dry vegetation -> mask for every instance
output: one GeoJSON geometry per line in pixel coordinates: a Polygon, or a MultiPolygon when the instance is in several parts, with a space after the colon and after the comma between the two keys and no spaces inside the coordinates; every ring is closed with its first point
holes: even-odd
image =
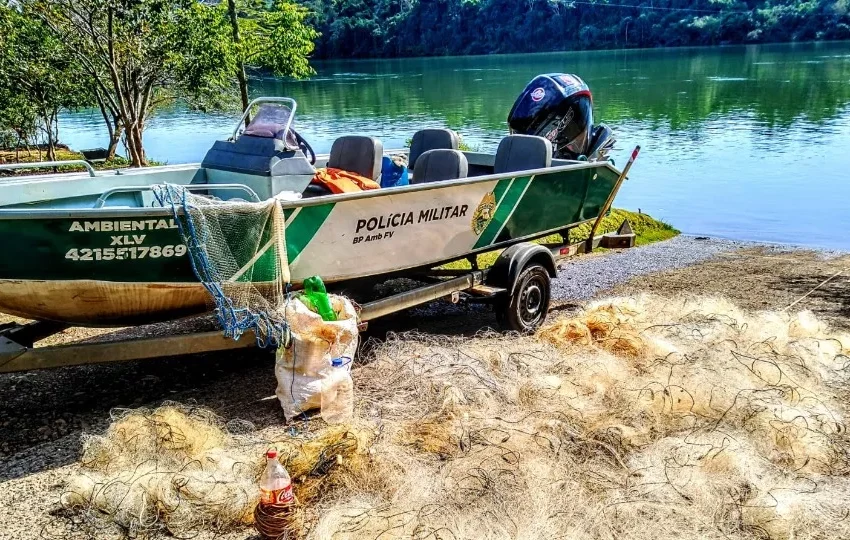
{"type": "Polygon", "coordinates": [[[471,339],[399,334],[376,348],[370,363],[354,371],[358,399],[356,424],[347,428],[317,428],[272,442],[261,440],[247,425],[225,425],[207,413],[175,406],[121,414],[105,435],[88,437],[79,473],[71,478],[62,501],[84,527],[116,526],[115,532],[223,530],[248,524],[264,447],[275,444],[296,480],[296,494],[304,506],[306,533],[311,538],[524,538],[671,539],[690,538],[781,539],[850,538],[849,442],[844,425],[850,335],[834,332],[809,313],[745,312],[723,299],[640,297],[597,301],[575,317],[555,321],[534,336],[487,334],[471,339]]]}

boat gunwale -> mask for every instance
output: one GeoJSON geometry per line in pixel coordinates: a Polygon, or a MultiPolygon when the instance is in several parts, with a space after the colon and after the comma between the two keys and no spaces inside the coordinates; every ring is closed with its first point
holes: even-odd
{"type": "Polygon", "coordinates": [[[16,186],[24,184],[43,184],[80,179],[85,180],[104,178],[109,179],[118,177],[142,175],[151,172],[163,172],[187,170],[197,170],[202,168],[200,162],[193,163],[158,165],[159,166],[134,168],[130,167],[105,170],[98,170],[96,176],[91,176],[86,172],[70,172],[54,174],[10,176],[0,176],[0,187],[7,186],[16,186]]]}
{"type": "MultiPolygon", "coordinates": [[[[561,172],[604,167],[618,175],[622,173],[609,161],[589,161],[536,169],[532,169],[507,173],[485,175],[458,179],[424,183],[399,187],[387,188],[351,193],[335,194],[292,201],[280,201],[283,209],[300,208],[367,198],[401,194],[465,185],[473,185],[479,183],[561,172]]],[[[101,219],[105,217],[139,217],[172,215],[172,208],[160,207],[111,207],[76,209],[39,209],[5,208],[0,207],[0,220],[27,219],[57,219],[80,218],[101,219]]],[[[140,168],[129,174],[116,174],[116,176],[132,176],[149,172],[151,168],[140,168]]],[[[178,168],[197,166],[200,170],[200,164],[164,165],[171,170],[178,168]]],[[[54,176],[43,181],[56,181],[61,179],[54,176]]],[[[31,176],[30,179],[37,179],[39,176],[31,176]]],[[[216,184],[209,184],[214,190],[216,184]]],[[[63,175],[63,180],[71,179],[63,175]]],[[[79,173],[66,173],[74,176],[79,173]]]]}

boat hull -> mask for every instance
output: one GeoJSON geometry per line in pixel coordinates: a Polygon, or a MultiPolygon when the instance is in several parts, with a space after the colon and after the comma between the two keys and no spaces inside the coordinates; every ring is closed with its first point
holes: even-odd
{"type": "Polygon", "coordinates": [[[146,323],[171,319],[205,312],[209,309],[210,300],[207,292],[201,283],[168,283],[118,282],[91,280],[0,280],[0,305],[3,312],[28,319],[57,321],[76,326],[120,326],[146,323]]]}
{"type": "MultiPolygon", "coordinates": [[[[330,283],[393,274],[495,249],[569,227],[596,218],[615,185],[619,172],[608,164],[588,164],[520,173],[514,176],[492,176],[317,198],[282,204],[286,221],[286,248],[293,284],[315,274],[330,283]]],[[[0,233],[7,256],[0,262],[0,311],[30,318],[54,320],[71,324],[104,326],[164,320],[208,309],[204,288],[198,282],[170,208],[105,208],[96,210],[43,211],[0,210],[0,233]]],[[[268,275],[255,269],[253,276],[268,275]]]]}

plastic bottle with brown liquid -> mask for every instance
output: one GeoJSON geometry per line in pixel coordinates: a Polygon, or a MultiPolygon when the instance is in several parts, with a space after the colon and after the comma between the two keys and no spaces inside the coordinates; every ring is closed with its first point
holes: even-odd
{"type": "Polygon", "coordinates": [[[287,471],[278,460],[276,450],[269,450],[266,455],[267,459],[267,464],[260,480],[260,488],[261,494],[260,501],[260,505],[285,505],[293,502],[294,498],[292,487],[291,479],[287,471]]]}

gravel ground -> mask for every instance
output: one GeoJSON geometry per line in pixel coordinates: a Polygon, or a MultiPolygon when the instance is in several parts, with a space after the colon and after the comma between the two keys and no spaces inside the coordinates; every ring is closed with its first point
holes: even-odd
{"type": "MultiPolygon", "coordinates": [[[[211,409],[226,419],[240,418],[251,421],[260,429],[283,422],[280,408],[273,396],[275,387],[271,356],[244,351],[228,353],[0,375],[0,506],[0,539],[47,538],[84,538],[88,537],[56,512],[63,479],[74,469],[82,431],[100,431],[109,421],[109,410],[115,407],[155,406],[166,400],[193,403],[211,409]]],[[[850,316],[850,275],[834,275],[850,265],[850,256],[721,240],[680,237],[666,242],[620,252],[605,252],[562,263],[560,277],[552,284],[556,310],[568,308],[600,294],[621,294],[644,290],[664,293],[697,292],[703,294],[726,294],[746,307],[778,307],[790,304],[833,275],[833,279],[800,302],[799,308],[813,309],[830,318],[850,316]]],[[[371,325],[369,334],[379,338],[389,330],[421,329],[430,333],[468,335],[496,324],[488,306],[457,306],[440,302],[371,325]]],[[[250,531],[242,531],[223,538],[251,538],[250,531]]]]}
{"type": "Polygon", "coordinates": [[[638,248],[612,252],[603,252],[583,257],[579,257],[564,263],[560,267],[559,277],[552,282],[552,299],[568,302],[590,299],[599,293],[640,275],[686,267],[714,257],[719,254],[754,245],[750,243],[681,235],[670,240],[638,248]]]}
{"type": "Polygon", "coordinates": [[[719,253],[713,258],[699,264],[678,269],[640,275],[605,291],[605,295],[620,295],[643,291],[669,295],[723,296],[731,299],[740,307],[753,310],[788,310],[793,311],[810,310],[836,328],[850,331],[850,253],[834,251],[813,251],[797,247],[777,246],[750,246],[743,249],[719,253]]]}

